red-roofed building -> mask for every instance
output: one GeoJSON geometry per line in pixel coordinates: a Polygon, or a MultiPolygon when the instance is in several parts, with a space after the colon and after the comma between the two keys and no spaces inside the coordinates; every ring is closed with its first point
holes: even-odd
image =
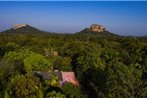
{"type": "Polygon", "coordinates": [[[58,81],[61,86],[62,86],[67,83],[72,83],[74,85],[79,86],[79,83],[75,76],[74,72],[64,72],[60,71],[48,72],[35,71],[34,70],[33,75],[37,76],[41,79],[45,80],[49,80],[49,81],[53,78],[50,76],[54,75],[58,77],[58,81]]]}

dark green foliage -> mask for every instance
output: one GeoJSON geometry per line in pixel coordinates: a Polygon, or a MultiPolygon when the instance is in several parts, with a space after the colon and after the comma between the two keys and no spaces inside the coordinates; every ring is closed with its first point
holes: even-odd
{"type": "Polygon", "coordinates": [[[72,71],[72,66],[71,65],[72,59],[69,57],[54,57],[53,60],[53,65],[54,69],[58,70],[67,71],[72,71]]]}
{"type": "Polygon", "coordinates": [[[7,85],[5,92],[5,94],[9,94],[6,96],[9,96],[11,98],[26,98],[24,97],[33,98],[37,98],[41,95],[38,94],[40,94],[39,92],[41,88],[41,84],[39,80],[40,79],[35,78],[37,77],[32,77],[32,75],[26,74],[28,75],[23,76],[25,75],[20,75],[16,76],[10,80],[8,84],[7,85]]]}
{"type": "Polygon", "coordinates": [[[49,92],[45,98],[65,98],[67,97],[63,94],[59,92],[54,91],[50,91],[52,92],[49,92]]]}
{"type": "Polygon", "coordinates": [[[15,30],[13,35],[11,30],[5,32],[7,33],[0,34],[0,97],[3,98],[67,98],[130,98],[147,98],[147,37],[121,37],[111,33],[107,32],[95,33],[97,32],[81,31],[84,33],[72,34],[43,34],[38,30],[34,28],[27,26],[27,28],[22,28],[15,30]],[[45,81],[33,76],[31,73],[34,71],[47,71],[50,70],[75,71],[76,76],[80,83],[79,88],[71,84],[66,84],[62,87],[57,84],[57,77],[53,76],[51,81],[45,81]],[[59,55],[54,55],[52,54],[57,51],[59,55]]]}
{"type": "Polygon", "coordinates": [[[64,84],[62,88],[63,92],[67,95],[68,98],[81,98],[80,91],[80,89],[76,86],[70,83],[65,83],[67,84],[64,84]]]}

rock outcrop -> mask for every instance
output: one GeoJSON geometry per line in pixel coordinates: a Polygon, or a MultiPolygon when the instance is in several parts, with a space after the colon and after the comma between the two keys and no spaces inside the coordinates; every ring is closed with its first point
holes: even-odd
{"type": "Polygon", "coordinates": [[[21,28],[27,26],[26,24],[18,24],[14,26],[13,29],[15,30],[19,28],[21,28]]]}
{"type": "Polygon", "coordinates": [[[96,32],[104,32],[105,31],[105,27],[101,25],[96,24],[92,24],[90,27],[90,30],[96,32]]]}
{"type": "Polygon", "coordinates": [[[46,32],[42,31],[41,31],[38,29],[31,26],[27,24],[18,24],[9,29],[2,32],[2,33],[13,34],[46,34],[46,32]]]}

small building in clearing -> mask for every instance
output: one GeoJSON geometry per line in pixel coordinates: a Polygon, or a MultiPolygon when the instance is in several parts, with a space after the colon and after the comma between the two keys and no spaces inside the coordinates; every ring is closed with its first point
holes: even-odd
{"type": "Polygon", "coordinates": [[[64,84],[68,83],[72,83],[74,85],[79,86],[79,84],[78,80],[77,80],[74,72],[64,72],[60,71],[46,72],[38,71],[34,71],[33,74],[34,75],[39,77],[40,79],[45,80],[51,80],[52,79],[52,75],[54,75],[58,77],[57,82],[58,80],[59,85],[63,86],[64,84]]]}

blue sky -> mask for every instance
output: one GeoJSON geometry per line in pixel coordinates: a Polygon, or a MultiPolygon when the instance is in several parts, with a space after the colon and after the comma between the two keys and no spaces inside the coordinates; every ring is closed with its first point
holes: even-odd
{"type": "Polygon", "coordinates": [[[12,1],[5,2],[1,1],[0,4],[0,31],[6,30],[6,29],[10,28],[16,24],[28,24],[42,30],[49,31],[65,33],[74,33],[79,31],[89,26],[94,23],[100,24],[105,26],[108,31],[118,34],[123,35],[131,35],[140,36],[147,35],[147,3],[146,1],[138,2],[137,1],[131,2],[127,1],[123,2],[119,1],[120,2],[104,1],[97,1],[89,2],[91,1],[72,2],[74,1],[67,2],[63,1],[49,2],[37,2],[33,1],[25,2],[10,2],[12,1]]]}

